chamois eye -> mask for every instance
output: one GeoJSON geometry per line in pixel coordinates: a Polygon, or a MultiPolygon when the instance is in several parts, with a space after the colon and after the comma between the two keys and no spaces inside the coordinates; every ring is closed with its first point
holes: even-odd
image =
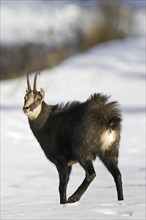
{"type": "Polygon", "coordinates": [[[41,101],[41,97],[36,97],[36,101],[41,101]]]}
{"type": "Polygon", "coordinates": [[[27,95],[26,97],[25,95],[24,100],[27,101],[28,99],[27,95]]]}

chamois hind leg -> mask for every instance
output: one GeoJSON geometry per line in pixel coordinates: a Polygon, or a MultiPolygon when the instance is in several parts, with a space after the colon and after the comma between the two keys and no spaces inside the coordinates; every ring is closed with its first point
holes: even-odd
{"type": "Polygon", "coordinates": [[[71,203],[78,201],[84,193],[88,187],[95,177],[96,175],[93,165],[92,161],[87,161],[83,163],[81,163],[81,165],[84,169],[86,173],[86,175],[83,181],[76,191],[75,191],[73,195],[68,198],[68,202],[71,203]]]}
{"type": "Polygon", "coordinates": [[[60,204],[64,204],[67,203],[66,190],[67,192],[67,185],[68,183],[71,170],[71,166],[69,166],[66,164],[58,164],[56,165],[59,175],[59,188],[60,200],[60,204]]]}
{"type": "Polygon", "coordinates": [[[112,153],[112,151],[110,152],[108,151],[103,154],[105,155],[101,157],[103,158],[100,158],[106,167],[113,177],[116,185],[117,195],[118,200],[124,200],[123,193],[122,180],[122,176],[118,167],[118,156],[112,153]]]}

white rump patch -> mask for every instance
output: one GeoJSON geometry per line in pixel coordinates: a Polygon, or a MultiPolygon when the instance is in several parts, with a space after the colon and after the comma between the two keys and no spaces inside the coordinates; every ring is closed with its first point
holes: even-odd
{"type": "Polygon", "coordinates": [[[106,150],[110,148],[115,141],[116,139],[117,133],[114,131],[110,129],[111,130],[108,130],[104,131],[101,135],[100,143],[102,148],[102,150],[106,150]]]}

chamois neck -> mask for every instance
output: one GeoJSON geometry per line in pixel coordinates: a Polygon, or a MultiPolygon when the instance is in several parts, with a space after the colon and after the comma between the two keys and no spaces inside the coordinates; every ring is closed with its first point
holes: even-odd
{"type": "Polygon", "coordinates": [[[30,126],[32,130],[40,130],[42,127],[43,129],[43,127],[47,121],[52,111],[52,107],[48,105],[43,101],[42,103],[42,107],[40,113],[36,119],[32,120],[28,119],[29,121],[30,126]]]}

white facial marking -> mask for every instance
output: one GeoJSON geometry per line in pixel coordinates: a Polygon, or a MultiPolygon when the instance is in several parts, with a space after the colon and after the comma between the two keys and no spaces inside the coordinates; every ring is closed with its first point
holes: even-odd
{"type": "Polygon", "coordinates": [[[32,92],[29,96],[28,100],[25,101],[25,106],[30,106],[34,101],[34,94],[32,92]]]}
{"type": "Polygon", "coordinates": [[[41,111],[42,108],[42,104],[38,105],[33,111],[27,111],[29,112],[25,113],[30,120],[32,120],[36,119],[39,115],[41,111]]]}
{"type": "Polygon", "coordinates": [[[36,101],[35,99],[35,95],[32,91],[31,93],[25,96],[25,105],[24,105],[26,109],[28,106],[28,109],[25,111],[24,112],[29,119],[32,120],[36,119],[39,115],[41,111],[42,107],[42,104],[43,98],[40,103],[35,109],[31,110],[30,111],[29,106],[30,106],[36,101]]]}
{"type": "Polygon", "coordinates": [[[112,130],[108,130],[104,131],[101,135],[100,143],[101,143],[102,150],[105,150],[110,148],[116,139],[116,132],[112,130]]]}

